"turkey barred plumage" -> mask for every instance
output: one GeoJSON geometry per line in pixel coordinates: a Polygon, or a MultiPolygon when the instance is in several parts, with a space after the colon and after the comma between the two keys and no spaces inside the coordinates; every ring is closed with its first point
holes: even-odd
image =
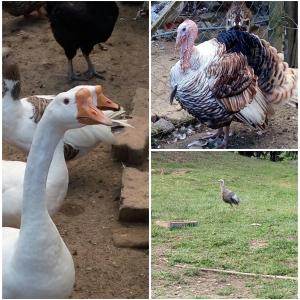
{"type": "Polygon", "coordinates": [[[229,127],[232,121],[242,122],[254,128],[264,129],[268,123],[268,119],[274,112],[273,105],[287,103],[290,99],[297,98],[297,73],[287,65],[269,43],[250,33],[244,31],[234,30],[222,32],[215,38],[195,46],[194,45],[198,30],[197,26],[192,20],[187,20],[179,26],[177,31],[176,48],[180,48],[180,61],[173,66],[170,73],[172,90],[171,103],[174,97],[178,100],[182,107],[201,122],[214,129],[219,128],[218,137],[222,132],[222,127],[226,127],[225,134],[221,147],[227,147],[229,131],[229,127]]]}

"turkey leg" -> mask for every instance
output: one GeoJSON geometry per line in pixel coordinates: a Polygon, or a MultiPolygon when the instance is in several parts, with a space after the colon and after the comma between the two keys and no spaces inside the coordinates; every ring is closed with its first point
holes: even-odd
{"type": "Polygon", "coordinates": [[[227,148],[228,144],[229,137],[229,133],[230,125],[227,126],[223,128],[222,127],[222,132],[224,128],[224,137],[221,144],[216,147],[216,148],[220,149],[224,149],[227,148]]]}

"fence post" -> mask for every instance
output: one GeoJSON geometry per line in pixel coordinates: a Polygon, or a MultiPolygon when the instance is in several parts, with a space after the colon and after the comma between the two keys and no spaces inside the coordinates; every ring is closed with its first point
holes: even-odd
{"type": "Polygon", "coordinates": [[[273,47],[275,47],[279,53],[282,53],[283,45],[283,24],[282,20],[284,13],[284,2],[282,1],[270,1],[269,8],[269,13],[270,17],[269,22],[269,28],[268,35],[269,41],[273,47]]]}
{"type": "Polygon", "coordinates": [[[298,68],[298,57],[297,53],[298,37],[298,30],[296,29],[291,29],[293,28],[297,28],[298,20],[298,5],[297,1],[287,1],[284,5],[285,13],[288,17],[285,21],[287,25],[286,32],[286,36],[287,42],[285,54],[285,59],[288,63],[290,67],[298,68]]]}
{"type": "Polygon", "coordinates": [[[164,20],[165,20],[176,11],[177,8],[182,4],[181,1],[174,1],[176,2],[171,2],[165,6],[165,8],[161,11],[160,15],[156,21],[152,24],[151,29],[151,35],[153,35],[159,27],[160,26],[162,25],[164,20]]]}

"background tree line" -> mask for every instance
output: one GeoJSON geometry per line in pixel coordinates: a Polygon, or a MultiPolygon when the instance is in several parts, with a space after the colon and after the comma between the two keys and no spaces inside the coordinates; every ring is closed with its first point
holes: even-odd
{"type": "Polygon", "coordinates": [[[270,161],[277,162],[275,161],[290,160],[297,160],[298,158],[298,152],[296,151],[238,151],[239,154],[244,156],[251,157],[255,157],[261,159],[270,159],[270,161]]]}

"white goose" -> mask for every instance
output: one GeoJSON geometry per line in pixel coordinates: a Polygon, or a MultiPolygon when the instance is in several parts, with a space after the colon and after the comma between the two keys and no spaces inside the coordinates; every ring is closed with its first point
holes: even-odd
{"type": "MultiPolygon", "coordinates": [[[[27,153],[29,152],[35,129],[45,109],[54,97],[54,95],[39,95],[31,96],[20,99],[20,94],[21,86],[19,69],[12,56],[8,48],[4,48],[3,51],[3,102],[2,106],[3,114],[3,140],[19,148],[27,153]]],[[[63,137],[65,145],[65,158],[68,160],[80,157],[90,151],[101,142],[108,144],[114,144],[116,139],[110,128],[100,125],[96,125],[83,128],[69,130],[63,137]]],[[[100,85],[96,86],[75,86],[72,90],[76,91],[84,87],[89,89],[93,95],[93,100],[99,109],[104,110],[104,114],[109,117],[114,119],[125,114],[125,110],[121,108],[119,104],[115,103],[104,95],[102,87],[100,85]]]]}
{"type": "MultiPolygon", "coordinates": [[[[20,228],[21,220],[24,177],[26,166],[26,162],[16,161],[2,161],[2,171],[5,175],[2,179],[2,226],[20,228]]],[[[64,156],[64,144],[62,139],[56,147],[50,167],[47,179],[46,190],[46,203],[49,214],[52,216],[60,209],[67,192],[69,180],[68,170],[66,164],[64,156]]]]}
{"type": "MultiPolygon", "coordinates": [[[[3,132],[4,140],[19,147],[24,150],[29,151],[33,136],[42,115],[48,104],[43,100],[36,100],[37,96],[25,98],[18,100],[20,89],[19,73],[18,66],[11,61],[10,54],[5,50],[3,56],[4,89],[3,108],[3,132]],[[37,105],[34,110],[34,105],[37,105]]],[[[82,155],[88,152],[101,141],[111,144],[115,143],[115,137],[110,127],[104,126],[99,124],[71,130],[66,132],[63,139],[58,145],[53,157],[47,180],[46,193],[46,200],[47,206],[50,216],[53,216],[60,208],[66,195],[69,181],[67,166],[65,161],[65,157],[72,157],[82,155]],[[67,140],[68,144],[64,144],[63,140],[67,140]],[[74,147],[74,143],[78,148],[74,147]]],[[[17,161],[3,161],[3,172],[5,175],[2,180],[2,225],[16,228],[20,228],[22,205],[22,197],[23,185],[26,163],[17,161]]],[[[111,105],[116,108],[119,106],[105,97],[100,86],[77,86],[68,92],[75,92],[84,87],[88,89],[92,94],[94,103],[103,107],[111,105]]],[[[106,115],[112,118],[118,117],[126,112],[123,109],[118,111],[105,111],[106,115]]],[[[114,122],[116,126],[131,126],[125,121],[114,122]]],[[[49,99],[53,100],[54,96],[40,96],[49,99]]]]}
{"type": "Polygon", "coordinates": [[[55,225],[49,216],[46,206],[46,185],[49,168],[55,150],[65,131],[72,128],[77,128],[89,124],[103,123],[110,126],[112,121],[92,104],[91,94],[88,89],[82,89],[76,92],[67,92],[57,95],[45,112],[43,117],[39,123],[32,142],[25,173],[24,183],[22,221],[20,230],[7,227],[2,229],[3,244],[2,260],[3,298],[68,298],[72,292],[75,278],[75,271],[72,257],[67,247],[63,241],[55,225]]]}

